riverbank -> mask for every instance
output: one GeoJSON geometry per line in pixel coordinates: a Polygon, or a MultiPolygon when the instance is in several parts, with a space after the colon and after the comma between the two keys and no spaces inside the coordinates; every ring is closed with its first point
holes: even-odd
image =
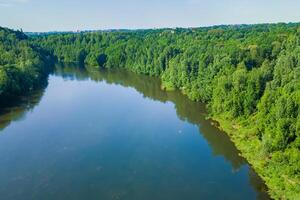
{"type": "MultiPolygon", "coordinates": [[[[268,192],[271,197],[275,199],[300,199],[300,176],[291,176],[290,171],[294,171],[293,166],[290,166],[289,163],[299,163],[299,155],[297,149],[290,149],[287,153],[282,156],[282,152],[278,151],[270,154],[266,157],[266,151],[264,153],[262,141],[257,137],[255,128],[251,127],[251,124],[255,124],[255,115],[247,120],[234,120],[232,119],[228,120],[226,115],[217,115],[210,112],[208,117],[214,121],[212,124],[227,134],[240,152],[242,156],[246,159],[256,172],[264,181],[268,188],[268,192]],[[291,154],[294,155],[293,161],[287,156],[291,154]],[[251,119],[251,122],[247,121],[251,119]]],[[[172,91],[177,90],[172,86],[168,87],[168,83],[162,82],[161,90],[172,91]]],[[[182,94],[189,96],[188,92],[182,90],[182,94]]]]}
{"type": "Polygon", "coordinates": [[[218,121],[220,129],[227,133],[241,154],[249,163],[260,177],[264,180],[268,188],[270,196],[275,199],[300,199],[300,183],[298,177],[293,177],[286,174],[289,170],[289,166],[284,163],[278,162],[279,153],[271,155],[266,159],[262,151],[262,145],[258,138],[253,135],[249,134],[254,131],[250,128],[246,128],[240,125],[241,122],[229,121],[221,117],[213,116],[212,119],[218,121]]]}
{"type": "MultiPolygon", "coordinates": [[[[226,133],[239,151],[240,151],[242,157],[244,157],[253,168],[258,175],[262,178],[268,188],[268,192],[271,197],[275,199],[299,199],[300,183],[297,177],[293,177],[283,173],[290,170],[288,165],[284,163],[280,165],[279,162],[278,157],[281,152],[276,152],[272,155],[266,158],[263,149],[262,144],[258,137],[255,134],[255,130],[248,126],[252,124],[244,121],[227,120],[226,116],[218,115],[212,115],[212,113],[208,113],[208,117],[216,122],[211,124],[215,126],[226,133]],[[247,127],[243,125],[243,123],[248,125],[247,127]]],[[[174,87],[170,87],[162,81],[160,89],[164,91],[169,92],[175,91],[177,89],[174,87]]],[[[190,99],[188,93],[185,91],[181,90],[181,93],[186,96],[190,99]]]]}

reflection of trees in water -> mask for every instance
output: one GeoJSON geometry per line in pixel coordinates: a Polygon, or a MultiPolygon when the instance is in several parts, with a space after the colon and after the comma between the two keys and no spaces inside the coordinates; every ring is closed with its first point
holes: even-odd
{"type": "Polygon", "coordinates": [[[263,184],[261,179],[251,167],[248,172],[249,174],[249,181],[252,186],[257,192],[257,198],[255,199],[262,200],[269,200],[270,198],[266,191],[267,191],[267,188],[265,184],[263,184]]]}
{"type": "Polygon", "coordinates": [[[32,93],[25,96],[23,96],[19,98],[15,101],[11,102],[6,106],[0,109],[0,131],[6,128],[11,122],[21,120],[25,117],[26,113],[34,108],[40,101],[44,93],[47,83],[45,83],[41,88],[37,90],[32,93]]]}
{"type": "MultiPolygon", "coordinates": [[[[14,101],[9,102],[4,106],[0,107],[0,131],[1,131],[7,127],[11,122],[20,120],[24,119],[25,116],[27,112],[33,110],[34,107],[37,106],[41,99],[43,95],[48,84],[48,81],[45,81],[40,87],[40,88],[28,95],[19,97],[14,101]]],[[[55,74],[59,74],[63,76],[64,77],[72,78],[72,76],[76,76],[76,80],[83,80],[88,78],[88,76],[87,71],[82,68],[73,68],[76,70],[72,70],[73,69],[69,67],[70,68],[57,68],[58,71],[52,72],[55,74]],[[63,73],[62,73],[58,70],[63,69],[64,69],[63,73]],[[70,70],[69,73],[68,75],[68,70],[70,70]]]]}
{"type": "Polygon", "coordinates": [[[130,87],[134,88],[144,96],[144,97],[163,102],[173,102],[178,116],[182,120],[187,121],[198,126],[200,130],[200,132],[211,146],[215,156],[222,156],[231,163],[232,167],[237,170],[244,164],[246,163],[244,159],[240,157],[238,152],[234,145],[230,140],[227,135],[215,127],[211,125],[211,121],[205,119],[205,106],[201,103],[192,101],[178,91],[171,92],[167,92],[160,89],[161,83],[158,78],[135,74],[131,72],[120,70],[104,70],[102,71],[96,70],[91,67],[87,67],[87,71],[81,68],[65,67],[59,67],[56,72],[58,74],[69,79],[84,80],[89,78],[95,81],[104,81],[109,84],[117,84],[126,87],[130,87]]]}
{"type": "MultiPolygon", "coordinates": [[[[211,121],[205,118],[206,113],[204,104],[192,101],[178,91],[172,92],[167,92],[160,89],[161,85],[159,78],[142,75],[138,75],[131,72],[120,70],[106,70],[100,71],[91,67],[86,67],[86,70],[82,68],[66,67],[59,67],[56,72],[59,75],[65,78],[70,79],[83,80],[90,79],[97,82],[104,81],[109,84],[114,84],[121,85],[124,87],[130,87],[134,88],[144,96],[144,97],[163,102],[173,102],[178,116],[182,120],[187,121],[198,126],[200,131],[199,131],[209,144],[212,149],[214,156],[223,156],[232,166],[235,171],[239,170],[241,166],[246,164],[246,161],[239,154],[233,143],[226,134],[215,127],[211,125],[211,121]]],[[[250,168],[249,173],[249,182],[258,193],[258,199],[268,199],[268,195],[266,193],[266,188],[262,181],[254,171],[250,168]]]]}

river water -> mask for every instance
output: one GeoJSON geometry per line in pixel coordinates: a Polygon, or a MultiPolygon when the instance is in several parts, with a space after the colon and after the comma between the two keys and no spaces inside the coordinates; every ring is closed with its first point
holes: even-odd
{"type": "Polygon", "coordinates": [[[0,119],[0,200],[90,200],[151,200],[238,199],[269,199],[264,184],[238,152],[226,134],[214,127],[206,118],[205,105],[191,101],[179,92],[165,92],[160,89],[160,81],[156,78],[139,75],[124,71],[100,71],[89,68],[71,67],[66,66],[57,68],[49,78],[48,85],[38,91],[7,108],[2,108],[0,119]]]}

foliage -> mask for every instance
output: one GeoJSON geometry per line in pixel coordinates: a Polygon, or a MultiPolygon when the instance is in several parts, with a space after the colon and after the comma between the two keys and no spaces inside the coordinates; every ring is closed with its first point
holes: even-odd
{"type": "Polygon", "coordinates": [[[152,76],[159,76],[162,80],[162,89],[181,89],[190,99],[206,102],[212,117],[220,121],[222,127],[228,131],[238,147],[249,161],[264,179],[269,187],[273,198],[290,199],[300,198],[300,79],[300,23],[282,24],[243,25],[235,26],[217,26],[204,28],[178,29],[143,30],[119,32],[98,32],[74,34],[59,34],[36,37],[32,39],[34,43],[38,44],[52,52],[62,62],[77,62],[105,68],[123,68],[138,73],[146,74],[152,76]]]}
{"type": "Polygon", "coordinates": [[[42,82],[46,80],[46,75],[49,73],[51,56],[44,50],[35,45],[31,44],[25,34],[19,31],[13,31],[6,28],[0,28],[0,105],[6,104],[12,98],[16,96],[24,94],[38,87],[42,82]]]}

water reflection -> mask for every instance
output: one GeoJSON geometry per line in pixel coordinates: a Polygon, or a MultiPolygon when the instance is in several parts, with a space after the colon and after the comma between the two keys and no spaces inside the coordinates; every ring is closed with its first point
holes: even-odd
{"type": "Polygon", "coordinates": [[[192,101],[178,91],[172,92],[167,92],[160,89],[161,83],[158,78],[135,74],[127,71],[119,70],[101,70],[103,71],[96,70],[92,67],[87,67],[87,70],[79,67],[63,67],[61,66],[57,68],[56,74],[70,80],[83,80],[90,79],[97,82],[104,81],[109,84],[116,84],[121,85],[124,87],[133,87],[145,97],[163,102],[169,101],[174,103],[178,117],[182,120],[187,121],[190,123],[198,125],[201,133],[209,143],[215,156],[221,155],[232,164],[232,167],[236,170],[246,163],[244,159],[238,155],[238,151],[230,140],[227,135],[215,127],[211,125],[211,121],[206,119],[205,105],[201,103],[192,101]]]}
{"type": "Polygon", "coordinates": [[[42,87],[37,90],[26,96],[23,96],[14,101],[8,103],[6,106],[0,107],[0,131],[1,131],[11,124],[11,122],[21,120],[25,118],[27,112],[29,112],[34,109],[34,107],[38,105],[38,104],[42,98],[44,93],[47,86],[45,83],[42,87]]]}
{"type": "MultiPolygon", "coordinates": [[[[178,91],[171,92],[167,92],[160,89],[161,83],[159,78],[142,75],[138,75],[124,70],[99,70],[92,67],[86,67],[86,68],[70,66],[58,66],[55,72],[56,75],[64,77],[65,79],[76,80],[87,80],[89,79],[98,82],[104,81],[109,84],[121,85],[124,87],[130,87],[135,89],[145,97],[163,102],[170,102],[174,103],[177,115],[182,120],[187,121],[198,126],[199,131],[208,142],[212,150],[214,156],[221,156],[230,163],[234,171],[238,171],[243,165],[247,164],[246,160],[239,155],[239,152],[226,134],[218,129],[214,126],[212,126],[211,121],[206,119],[206,114],[205,105],[201,103],[192,101],[178,91]]],[[[257,192],[258,196],[257,199],[270,199],[266,192],[266,187],[262,181],[254,171],[250,167],[249,172],[249,179],[250,183],[257,192]]]]}
{"type": "MultiPolygon", "coordinates": [[[[2,144],[0,149],[1,165],[0,175],[1,179],[0,196],[4,194],[9,196],[13,199],[26,199],[26,194],[36,193],[36,197],[46,197],[51,200],[51,195],[57,199],[62,195],[61,191],[67,191],[72,199],[82,199],[86,195],[95,195],[95,199],[99,199],[99,192],[112,194],[114,200],[120,197],[115,193],[126,192],[138,188],[135,194],[145,195],[150,191],[172,191],[168,195],[172,196],[175,191],[169,190],[172,183],[158,181],[162,180],[178,180],[177,185],[185,186],[188,191],[188,185],[201,186],[195,190],[190,189],[197,197],[197,192],[205,194],[201,189],[214,191],[218,185],[225,188],[220,192],[228,193],[225,181],[237,181],[237,183],[227,183],[243,189],[243,185],[234,185],[240,182],[245,184],[246,191],[248,191],[248,183],[241,179],[248,174],[241,174],[237,172],[248,172],[249,185],[256,191],[257,199],[268,199],[265,190],[265,186],[252,169],[246,170],[247,162],[239,154],[237,150],[226,134],[211,125],[211,121],[205,119],[206,113],[204,104],[191,101],[179,92],[165,92],[160,89],[160,79],[136,74],[124,71],[100,71],[91,67],[83,68],[72,66],[58,66],[52,80],[43,99],[48,101],[42,101],[43,109],[35,109],[41,112],[30,119],[27,125],[20,125],[21,129],[31,127],[22,137],[18,135],[19,131],[6,131],[1,139],[2,144]],[[210,156],[201,158],[197,162],[199,169],[189,165],[181,174],[190,175],[196,179],[185,179],[193,182],[183,183],[180,177],[176,178],[180,169],[181,162],[186,160],[177,159],[175,154],[172,167],[164,158],[152,157],[160,154],[151,154],[152,149],[140,147],[139,151],[135,152],[132,146],[137,145],[136,140],[129,138],[124,152],[115,152],[118,148],[113,148],[123,142],[118,140],[123,134],[113,137],[112,141],[98,146],[91,142],[95,140],[95,133],[83,126],[85,131],[94,136],[76,134],[76,130],[81,127],[67,120],[72,117],[82,119],[85,125],[98,116],[90,113],[90,120],[86,120],[84,112],[76,112],[88,109],[96,109],[99,105],[93,108],[94,103],[87,107],[85,102],[78,101],[79,103],[63,110],[65,103],[61,107],[61,116],[43,115],[41,110],[47,113],[51,112],[57,102],[52,99],[59,95],[64,83],[61,79],[56,77],[62,77],[67,80],[104,82],[125,87],[133,88],[146,98],[161,102],[173,102],[178,118],[197,126],[194,132],[198,139],[197,128],[198,126],[199,132],[208,143],[213,156],[226,160],[226,164],[208,161],[210,156]],[[214,174],[217,170],[211,170],[205,167],[207,162],[212,163],[218,168],[226,168],[229,163],[233,172],[239,175],[235,177],[230,172],[228,178],[222,179],[222,174],[214,174]],[[205,173],[212,173],[213,179],[205,177],[205,173]],[[51,134],[59,129],[63,129],[61,134],[51,134]],[[96,172],[107,170],[102,175],[93,171],[96,165],[96,172]],[[23,146],[24,154],[20,153],[20,148],[19,144],[23,146]],[[87,183],[93,183],[96,189],[92,189],[87,183]],[[164,175],[170,175],[165,179],[158,179],[164,175]],[[48,126],[54,119],[59,121],[48,126]],[[81,150],[81,145],[90,147],[81,150]],[[19,139],[21,141],[17,146],[15,141],[19,139]],[[119,153],[123,156],[113,159],[119,153]],[[19,188],[19,193],[14,192],[15,188],[19,188]],[[210,180],[216,180],[219,184],[215,184],[210,180]],[[158,163],[152,164],[152,160],[157,160],[158,163]],[[151,170],[149,166],[157,166],[151,170]],[[150,161],[144,158],[150,156],[150,161]],[[55,82],[58,78],[62,82],[55,82]],[[30,140],[26,143],[29,134],[30,140]],[[15,137],[9,137],[11,133],[15,137]],[[138,176],[142,179],[134,179],[138,176]],[[143,182],[143,178],[154,185],[146,181],[143,182]],[[126,188],[120,187],[126,184],[126,188]],[[40,125],[35,127],[36,122],[40,125]],[[68,111],[70,115],[63,112],[68,111]],[[204,183],[198,185],[199,181],[204,183]],[[78,113],[83,114],[78,117],[78,113]],[[174,171],[169,173],[169,169],[174,171]],[[36,133],[44,133],[40,135],[36,133]]],[[[1,110],[0,126],[3,130],[13,121],[25,119],[26,113],[30,112],[40,101],[44,93],[44,88],[29,96],[25,97],[14,106],[1,110]]],[[[95,91],[77,85],[66,89],[74,89],[69,93],[86,90],[85,95],[95,91]]],[[[195,152],[192,146],[188,152],[195,152]]],[[[164,157],[171,155],[162,153],[164,157]]],[[[194,162],[186,161],[185,163],[191,164],[194,162]]],[[[237,191],[240,196],[244,192],[237,191]]],[[[192,156],[198,156],[199,151],[192,156]]],[[[99,98],[91,102],[98,102],[99,98]]],[[[246,200],[253,197],[246,196],[246,200]]],[[[94,129],[99,132],[98,126],[94,129]]],[[[160,141],[164,146],[165,141],[160,141]]],[[[229,195],[234,198],[234,193],[229,195]]],[[[182,152],[177,149],[176,153],[182,152]]],[[[164,196],[157,193],[159,197],[164,196]]],[[[133,137],[129,134],[125,136],[133,137]]]]}

